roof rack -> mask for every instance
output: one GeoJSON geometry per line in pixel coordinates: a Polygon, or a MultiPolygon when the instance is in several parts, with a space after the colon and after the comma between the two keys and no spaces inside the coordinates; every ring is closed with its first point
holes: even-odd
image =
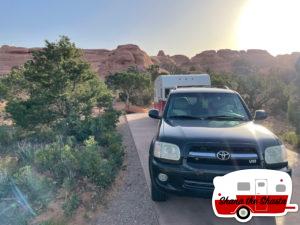
{"type": "Polygon", "coordinates": [[[200,87],[210,87],[212,86],[202,85],[190,85],[188,86],[176,86],[175,89],[180,88],[187,88],[200,87]]]}
{"type": "Polygon", "coordinates": [[[228,86],[224,85],[215,85],[211,87],[216,88],[229,89],[230,91],[230,88],[228,86]]]}
{"type": "Polygon", "coordinates": [[[184,88],[188,88],[199,87],[214,88],[219,88],[231,90],[230,89],[228,86],[224,85],[215,85],[211,86],[203,85],[190,85],[188,86],[177,86],[171,89],[184,88]]]}

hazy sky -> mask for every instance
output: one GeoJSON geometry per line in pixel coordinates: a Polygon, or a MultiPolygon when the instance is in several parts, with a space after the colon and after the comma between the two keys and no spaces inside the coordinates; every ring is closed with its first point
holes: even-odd
{"type": "MultiPolygon", "coordinates": [[[[43,46],[43,41],[47,39],[52,41],[57,39],[59,35],[68,35],[80,48],[103,48],[112,49],[121,44],[132,43],[137,44],[151,55],[157,54],[158,50],[162,49],[168,54],[184,54],[191,56],[204,50],[227,48],[235,49],[246,48],[264,48],[270,50],[274,54],[300,50],[299,43],[294,49],[294,43],[286,49],[285,44],[281,44],[282,48],[277,48],[278,43],[274,42],[271,47],[268,40],[261,41],[260,36],[269,37],[261,32],[268,32],[268,23],[264,24],[265,28],[259,25],[264,18],[265,11],[270,11],[274,2],[280,2],[273,11],[273,15],[277,10],[281,10],[283,2],[298,1],[296,0],[164,0],[45,0],[0,0],[0,45],[4,44],[29,47],[43,46]],[[258,36],[251,38],[256,32],[260,32],[258,36]],[[256,15],[261,16],[255,20],[256,15]],[[267,3],[261,5],[263,1],[267,3]]],[[[278,25],[273,24],[273,29],[278,25]]]]}

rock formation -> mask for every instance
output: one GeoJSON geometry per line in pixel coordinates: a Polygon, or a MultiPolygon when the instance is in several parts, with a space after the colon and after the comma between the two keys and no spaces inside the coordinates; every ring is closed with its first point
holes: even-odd
{"type": "MultiPolygon", "coordinates": [[[[222,49],[217,51],[213,50],[204,51],[191,58],[184,55],[167,55],[164,51],[160,50],[156,56],[150,56],[136,45],[130,44],[118,46],[115,50],[97,49],[84,49],[84,58],[91,63],[92,68],[103,78],[110,74],[125,70],[129,67],[133,66],[142,71],[147,69],[151,65],[155,64],[159,65],[162,71],[173,73],[197,73],[211,71],[221,73],[226,73],[243,74],[247,75],[256,73],[261,74],[269,74],[275,72],[284,75],[290,75],[295,73],[294,65],[300,56],[300,53],[296,53],[281,55],[275,57],[263,50],[253,49],[245,51],[238,51],[227,49],[222,49]]],[[[0,49],[0,75],[7,74],[13,67],[17,67],[21,65],[31,58],[31,52],[36,49],[33,49],[3,45],[0,49]]]]}

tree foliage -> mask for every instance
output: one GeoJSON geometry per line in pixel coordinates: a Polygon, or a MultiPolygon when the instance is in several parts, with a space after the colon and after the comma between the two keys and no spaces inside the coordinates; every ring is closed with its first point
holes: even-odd
{"type": "Polygon", "coordinates": [[[222,74],[214,73],[210,72],[213,86],[227,86],[232,89],[237,91],[243,98],[250,109],[252,111],[263,108],[263,107],[268,109],[268,111],[274,114],[281,112],[279,111],[286,112],[287,110],[288,94],[286,90],[287,88],[285,84],[278,77],[274,75],[265,76],[257,75],[240,75],[222,74]]]}
{"type": "Polygon", "coordinates": [[[2,79],[0,87],[2,96],[8,101],[6,109],[15,123],[20,126],[27,129],[35,129],[44,126],[55,128],[62,127],[67,129],[72,127],[75,121],[79,121],[91,117],[91,109],[95,106],[107,108],[111,105],[111,95],[104,83],[99,80],[97,76],[91,69],[89,64],[83,61],[81,51],[66,37],[64,36],[56,42],[52,42],[46,41],[46,45],[43,49],[32,52],[32,60],[27,61],[22,68],[13,70],[6,78],[2,79]]]}
{"type": "Polygon", "coordinates": [[[150,74],[151,78],[151,81],[154,82],[156,78],[157,78],[160,74],[161,76],[160,71],[159,65],[157,65],[153,64],[155,65],[151,65],[147,68],[147,72],[150,74]]]}
{"type": "Polygon", "coordinates": [[[255,110],[260,109],[265,106],[273,107],[272,111],[276,105],[280,110],[286,111],[287,105],[286,106],[287,98],[284,92],[284,84],[277,78],[271,75],[267,76],[253,75],[251,76],[241,76],[237,77],[237,85],[238,85],[236,89],[243,97],[250,109],[254,111],[255,110]]]}
{"type": "Polygon", "coordinates": [[[135,104],[144,98],[150,100],[151,102],[152,90],[149,93],[149,89],[151,89],[151,78],[149,74],[140,72],[136,70],[130,69],[128,71],[116,73],[116,74],[109,75],[106,80],[106,84],[113,90],[118,92],[122,96],[127,107],[129,107],[129,103],[135,104]]]}
{"type": "Polygon", "coordinates": [[[290,90],[290,96],[288,104],[288,118],[291,123],[295,126],[297,135],[300,135],[300,87],[300,57],[295,66],[296,68],[297,75],[295,79],[292,83],[289,88],[290,90]]]}

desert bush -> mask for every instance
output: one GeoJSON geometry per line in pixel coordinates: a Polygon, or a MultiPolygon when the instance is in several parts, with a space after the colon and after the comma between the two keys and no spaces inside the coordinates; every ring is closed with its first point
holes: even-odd
{"type": "Polygon", "coordinates": [[[79,162],[77,158],[76,154],[78,154],[76,149],[71,149],[70,145],[64,145],[60,140],[51,144],[45,146],[38,150],[37,149],[35,160],[35,164],[41,172],[50,172],[56,181],[60,184],[62,184],[65,178],[71,178],[75,177],[77,172],[78,172],[79,162]]]}
{"type": "Polygon", "coordinates": [[[288,132],[284,134],[283,135],[283,140],[292,145],[296,147],[300,147],[300,135],[298,135],[294,132],[288,132]]]}
{"type": "Polygon", "coordinates": [[[147,72],[150,74],[151,78],[151,81],[154,82],[157,77],[161,75],[162,75],[164,74],[160,72],[160,68],[159,65],[153,64],[155,65],[151,65],[147,68],[147,72]]]}
{"type": "Polygon", "coordinates": [[[106,133],[115,133],[116,131],[115,132],[116,125],[119,119],[120,113],[113,109],[109,109],[99,116],[89,118],[83,121],[77,121],[77,123],[74,127],[74,128],[75,129],[68,133],[68,136],[74,136],[78,142],[82,142],[87,139],[88,139],[89,136],[94,136],[98,143],[101,145],[105,146],[107,141],[105,139],[106,133]]]}
{"type": "MultiPolygon", "coordinates": [[[[88,178],[94,183],[98,186],[104,188],[108,186],[113,180],[115,176],[115,174],[116,168],[114,168],[115,164],[114,165],[113,160],[109,160],[109,158],[105,158],[104,159],[103,154],[100,153],[99,148],[99,147],[93,137],[90,137],[89,139],[85,141],[85,145],[80,152],[81,164],[81,169],[82,175],[86,176],[88,178]]],[[[111,157],[114,158],[114,156],[111,157]]]]}
{"type": "Polygon", "coordinates": [[[42,126],[38,129],[30,132],[27,131],[27,132],[23,134],[23,141],[25,138],[27,142],[36,143],[49,143],[54,142],[59,134],[53,129],[47,126],[42,126]]]}
{"type": "Polygon", "coordinates": [[[271,106],[272,110],[279,110],[286,111],[286,105],[287,101],[284,95],[282,88],[282,82],[275,77],[270,75],[271,76],[266,77],[258,75],[253,75],[249,76],[236,76],[237,81],[237,85],[238,85],[236,89],[242,96],[252,112],[265,106],[270,103],[274,100],[274,105],[277,107],[271,106]],[[278,104],[281,108],[277,108],[278,104]]]}
{"type": "Polygon", "coordinates": [[[51,179],[35,172],[33,168],[29,166],[19,168],[14,157],[6,157],[1,159],[0,160],[0,211],[6,213],[2,213],[0,219],[0,224],[16,224],[18,225],[27,224],[27,221],[38,213],[43,209],[53,196],[53,184],[51,179]]]}
{"type": "Polygon", "coordinates": [[[77,194],[73,193],[70,197],[66,199],[62,207],[65,215],[68,216],[70,216],[74,214],[76,209],[79,207],[80,201],[79,196],[78,198],[77,194]]]}
{"type": "Polygon", "coordinates": [[[148,99],[144,96],[150,95],[151,97],[153,93],[148,91],[151,86],[151,75],[147,73],[143,73],[138,71],[134,69],[130,69],[127,71],[109,75],[106,80],[106,84],[112,89],[120,93],[127,107],[129,107],[130,103],[134,104],[134,103],[138,102],[142,103],[142,99],[148,99]]]}
{"type": "Polygon", "coordinates": [[[299,90],[300,82],[300,58],[296,61],[295,67],[296,71],[296,75],[294,79],[288,87],[289,93],[288,107],[287,114],[288,119],[291,125],[295,127],[295,132],[288,132],[288,133],[284,135],[285,140],[295,146],[300,147],[300,88],[299,90]]]}
{"type": "MultiPolygon", "coordinates": [[[[31,207],[36,209],[32,211],[38,211],[44,208],[47,204],[53,197],[53,192],[54,188],[52,179],[43,175],[39,174],[30,166],[26,166],[20,168],[17,173],[14,174],[12,178],[13,186],[18,189],[22,191],[26,197],[24,204],[31,202],[30,203],[31,207]]],[[[22,198],[22,194],[20,194],[20,198],[22,198]]]]}
{"type": "Polygon", "coordinates": [[[151,84],[150,86],[146,87],[142,92],[136,93],[131,96],[129,100],[133,105],[142,106],[149,106],[153,100],[154,93],[153,92],[153,88],[151,84]]]}
{"type": "Polygon", "coordinates": [[[295,97],[296,96],[291,96],[289,101],[288,104],[288,119],[291,124],[296,128],[296,132],[299,136],[300,134],[300,99],[300,95],[299,93],[299,98],[295,97]]]}
{"type": "Polygon", "coordinates": [[[0,145],[3,146],[7,146],[13,143],[15,140],[14,135],[15,137],[15,130],[14,128],[10,126],[9,126],[4,125],[0,126],[0,145]]]}
{"type": "Polygon", "coordinates": [[[234,76],[227,74],[222,74],[210,72],[211,80],[213,86],[227,86],[233,89],[235,89],[237,85],[236,85],[235,81],[234,76]]]}
{"type": "Polygon", "coordinates": [[[32,144],[32,143],[25,140],[23,141],[21,141],[17,142],[15,146],[13,151],[18,158],[20,167],[21,166],[32,165],[34,161],[35,156],[35,152],[37,148],[39,148],[40,145],[32,144]]]}
{"type": "Polygon", "coordinates": [[[253,75],[239,75],[225,74],[211,73],[212,84],[217,86],[221,86],[225,85],[232,89],[237,91],[243,98],[252,112],[263,107],[271,114],[276,114],[287,111],[287,104],[289,97],[287,86],[278,76],[270,74],[269,76],[253,75]]]}
{"type": "Polygon", "coordinates": [[[49,220],[41,222],[39,225],[67,225],[67,224],[64,220],[60,219],[49,219],[49,220]]]}
{"type": "Polygon", "coordinates": [[[120,137],[113,135],[109,138],[107,135],[108,147],[101,147],[93,137],[91,137],[85,141],[83,146],[78,145],[71,147],[68,145],[61,142],[58,142],[48,145],[37,151],[36,156],[35,163],[38,169],[42,172],[50,172],[58,184],[62,184],[66,179],[82,179],[86,177],[98,186],[105,189],[113,180],[119,166],[121,165],[123,153],[120,143],[120,137]]]}
{"type": "Polygon", "coordinates": [[[15,157],[6,156],[2,158],[0,158],[0,199],[4,198],[5,197],[9,194],[10,190],[10,185],[11,177],[12,177],[14,173],[16,173],[18,169],[17,160],[15,157]]]}
{"type": "Polygon", "coordinates": [[[20,130],[17,129],[17,128],[10,126],[3,125],[1,126],[0,127],[0,155],[1,153],[3,154],[7,153],[12,150],[14,145],[20,138],[20,130]]]}

